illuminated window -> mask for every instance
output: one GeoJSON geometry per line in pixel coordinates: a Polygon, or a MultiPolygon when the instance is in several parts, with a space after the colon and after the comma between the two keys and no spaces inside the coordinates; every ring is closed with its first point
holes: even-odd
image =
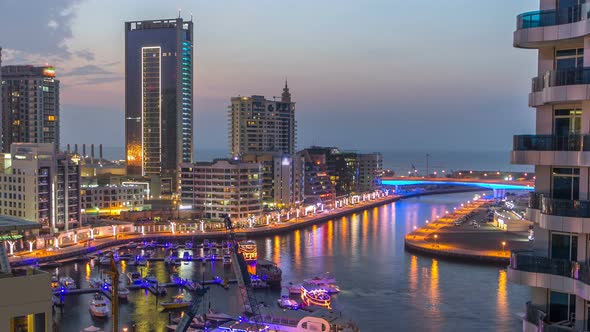
{"type": "Polygon", "coordinates": [[[48,121],[55,121],[55,116],[53,115],[49,115],[48,117],[48,121]]]}

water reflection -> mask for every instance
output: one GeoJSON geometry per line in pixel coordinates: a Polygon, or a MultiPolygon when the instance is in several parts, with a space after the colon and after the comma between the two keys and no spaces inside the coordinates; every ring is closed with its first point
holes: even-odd
{"type": "Polygon", "coordinates": [[[438,262],[436,259],[432,259],[432,262],[430,270],[430,279],[429,292],[430,290],[429,297],[431,306],[431,310],[438,311],[438,307],[440,302],[439,293],[439,271],[438,262]]]}
{"type": "Polygon", "coordinates": [[[497,304],[496,309],[499,315],[506,315],[508,314],[507,310],[508,306],[507,295],[507,279],[506,270],[503,269],[498,271],[498,279],[497,300],[497,304]]]}

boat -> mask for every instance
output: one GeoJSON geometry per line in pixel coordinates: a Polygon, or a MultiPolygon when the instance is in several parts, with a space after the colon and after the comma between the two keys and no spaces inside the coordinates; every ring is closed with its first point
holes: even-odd
{"type": "Polygon", "coordinates": [[[142,283],[142,279],[140,273],[138,272],[128,272],[127,275],[127,279],[128,277],[129,284],[136,285],[140,284],[142,283]]]}
{"type": "Polygon", "coordinates": [[[164,263],[167,265],[174,265],[176,261],[176,258],[177,257],[169,255],[171,256],[166,256],[164,259],[164,263]]]}
{"type": "Polygon", "coordinates": [[[118,295],[119,299],[127,299],[130,292],[129,290],[124,284],[120,283],[118,287],[118,295]]]}
{"type": "Polygon", "coordinates": [[[191,254],[187,251],[186,250],[183,254],[183,260],[191,260],[192,258],[191,254]]]}
{"type": "Polygon", "coordinates": [[[331,275],[327,273],[323,276],[317,276],[312,278],[306,279],[304,279],[304,283],[309,284],[318,284],[316,285],[323,284],[335,284],[336,282],[335,278],[331,275]]]}
{"type": "Polygon", "coordinates": [[[185,243],[185,247],[189,249],[192,249],[193,247],[193,242],[191,241],[186,241],[185,243]]]}
{"type": "Polygon", "coordinates": [[[179,294],[171,301],[165,301],[160,303],[161,306],[165,309],[173,309],[184,308],[190,306],[191,302],[192,301],[185,300],[183,294],[179,294]]]}
{"type": "Polygon", "coordinates": [[[233,317],[229,315],[210,308],[205,316],[205,319],[208,320],[218,323],[221,323],[229,321],[234,319],[233,317]]]}
{"type": "Polygon", "coordinates": [[[257,259],[257,247],[256,242],[252,241],[253,240],[249,240],[247,241],[238,243],[238,253],[243,255],[245,261],[247,262],[252,261],[256,261],[257,259]]]}
{"type": "Polygon", "coordinates": [[[301,299],[306,306],[314,306],[323,307],[331,310],[331,298],[329,294],[324,290],[320,288],[314,288],[309,286],[303,285],[305,286],[301,286],[301,296],[300,294],[301,299]]]}
{"type": "Polygon", "coordinates": [[[104,330],[100,329],[100,328],[93,325],[92,325],[88,327],[87,327],[80,331],[81,332],[105,332],[104,330]]]}
{"type": "Polygon", "coordinates": [[[139,244],[133,241],[132,241],[128,243],[127,243],[126,247],[129,248],[134,249],[132,248],[137,248],[137,247],[139,244]]]}
{"type": "Polygon", "coordinates": [[[65,276],[67,277],[61,277],[59,278],[59,282],[61,285],[62,286],[67,289],[76,289],[77,287],[75,282],[71,277],[65,276]]]}
{"type": "MultiPolygon", "coordinates": [[[[100,265],[110,265],[111,261],[111,256],[109,255],[105,255],[100,257],[99,262],[100,265]]],[[[114,254],[113,259],[115,263],[119,262],[119,256],[114,254]]]]}
{"type": "Polygon", "coordinates": [[[272,314],[263,314],[260,321],[256,323],[243,320],[228,322],[221,325],[216,331],[261,331],[260,324],[264,326],[272,326],[272,331],[307,331],[344,332],[359,332],[360,330],[356,323],[344,317],[339,312],[323,309],[318,309],[307,315],[302,315],[302,313],[297,311],[286,310],[272,314]]]}
{"type": "Polygon", "coordinates": [[[102,279],[98,278],[90,278],[88,282],[89,286],[92,288],[100,288],[104,285],[104,281],[102,279]]]}
{"type": "Polygon", "coordinates": [[[146,266],[147,264],[147,259],[145,257],[141,256],[136,256],[135,263],[135,265],[142,266],[146,266]]]}
{"type": "Polygon", "coordinates": [[[148,282],[149,283],[153,284],[157,284],[158,282],[157,278],[153,275],[150,274],[145,277],[144,276],[144,280],[148,282]]]}
{"type": "Polygon", "coordinates": [[[267,282],[269,286],[278,288],[281,286],[282,276],[282,270],[274,262],[266,260],[259,259],[256,264],[256,274],[263,280],[267,282]]]}
{"type": "Polygon", "coordinates": [[[60,288],[59,280],[57,276],[58,275],[53,274],[51,277],[51,286],[52,290],[56,291],[57,290],[60,288]]]}
{"type": "Polygon", "coordinates": [[[107,317],[110,311],[109,306],[106,299],[99,293],[95,293],[94,297],[93,298],[90,303],[89,310],[91,315],[95,317],[107,317]]]}
{"type": "Polygon", "coordinates": [[[231,262],[231,255],[229,254],[224,254],[223,257],[223,263],[224,265],[228,265],[231,264],[232,260],[231,262]]]}
{"type": "Polygon", "coordinates": [[[315,288],[321,289],[328,293],[329,294],[335,294],[340,292],[340,288],[336,285],[332,284],[294,284],[290,283],[290,284],[287,288],[291,294],[300,294],[301,292],[301,287],[306,285],[310,287],[315,288]]]}
{"type": "Polygon", "coordinates": [[[120,255],[119,254],[119,259],[122,260],[132,260],[134,257],[134,255],[130,253],[124,253],[120,255]]]}
{"type": "Polygon", "coordinates": [[[251,287],[254,289],[261,289],[268,288],[268,284],[257,276],[253,275],[251,275],[250,278],[251,287]]]}
{"type": "Polygon", "coordinates": [[[300,307],[299,306],[298,302],[290,298],[289,295],[290,292],[287,290],[282,290],[281,295],[281,296],[277,301],[279,307],[285,309],[296,310],[300,307]]]}

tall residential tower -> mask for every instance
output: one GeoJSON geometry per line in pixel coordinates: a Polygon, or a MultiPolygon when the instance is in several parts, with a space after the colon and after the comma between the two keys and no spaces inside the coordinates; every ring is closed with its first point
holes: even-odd
{"type": "Polygon", "coordinates": [[[293,102],[286,81],[280,101],[266,100],[264,96],[238,97],[232,97],[229,113],[230,148],[232,156],[238,157],[251,153],[279,153],[291,155],[295,153],[296,137],[295,102],[293,102]]]}
{"type": "Polygon", "coordinates": [[[125,22],[125,29],[125,122],[126,154],[128,175],[135,176],[175,177],[179,163],[192,161],[193,147],[193,22],[178,18],[171,19],[125,22]]]}
{"type": "Polygon", "coordinates": [[[540,10],[519,15],[514,36],[514,47],[538,50],[538,76],[532,79],[532,90],[529,96],[529,106],[534,108],[536,119],[536,133],[532,135],[519,135],[514,137],[512,160],[514,164],[535,165],[535,192],[531,195],[527,216],[534,224],[534,243],[532,252],[513,252],[507,274],[509,281],[531,287],[531,297],[526,306],[523,322],[523,331],[588,331],[590,327],[590,82],[590,7],[584,0],[540,0],[540,10]]]}
{"type": "Polygon", "coordinates": [[[18,66],[5,66],[1,68],[1,101],[2,127],[0,131],[2,144],[1,152],[9,152],[12,143],[54,143],[56,150],[59,150],[60,127],[59,122],[60,111],[59,92],[59,80],[55,80],[55,68],[48,66],[16,65],[18,66]]]}

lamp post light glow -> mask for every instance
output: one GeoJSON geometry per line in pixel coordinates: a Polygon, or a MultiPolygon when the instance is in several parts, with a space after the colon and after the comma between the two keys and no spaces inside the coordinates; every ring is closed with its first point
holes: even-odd
{"type": "Polygon", "coordinates": [[[502,241],[502,251],[504,252],[505,251],[505,247],[506,243],[505,241],[502,241]]]}
{"type": "Polygon", "coordinates": [[[200,222],[201,227],[200,225],[201,232],[205,232],[204,226],[204,222],[202,219],[200,222]]]}
{"type": "Polygon", "coordinates": [[[9,244],[10,250],[10,254],[11,256],[14,255],[14,245],[16,244],[15,241],[11,241],[9,240],[6,242],[9,244]]]}
{"type": "Polygon", "coordinates": [[[437,241],[438,235],[436,234],[434,234],[435,244],[436,247],[438,247],[437,241]]]}
{"type": "Polygon", "coordinates": [[[28,241],[29,245],[29,252],[33,253],[31,252],[33,252],[33,247],[34,241],[28,241]]]}
{"type": "Polygon", "coordinates": [[[114,225],[112,225],[112,231],[113,237],[116,237],[116,226],[114,225]]]}
{"type": "Polygon", "coordinates": [[[94,239],[94,228],[90,228],[90,237],[93,241],[94,239]]]}

